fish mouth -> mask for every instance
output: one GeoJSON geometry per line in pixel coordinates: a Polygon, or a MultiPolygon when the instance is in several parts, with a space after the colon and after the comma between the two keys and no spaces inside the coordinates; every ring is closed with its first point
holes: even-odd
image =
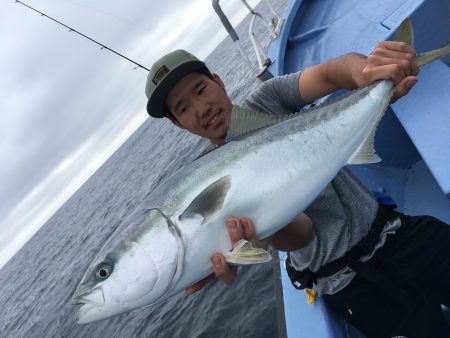
{"type": "MultiPolygon", "coordinates": [[[[79,324],[85,324],[90,323],[97,320],[103,319],[105,318],[101,316],[97,318],[99,308],[96,306],[92,304],[84,303],[83,305],[78,308],[76,315],[76,322],[79,324]]],[[[101,314],[101,309],[100,312],[101,314]]]]}
{"type": "Polygon", "coordinates": [[[99,287],[92,290],[85,292],[76,291],[72,299],[72,303],[78,305],[82,305],[78,308],[76,316],[76,320],[78,324],[86,324],[96,320],[103,319],[101,315],[103,306],[105,304],[105,300],[102,288],[99,287]]]}
{"type": "Polygon", "coordinates": [[[75,304],[88,304],[93,306],[97,306],[104,305],[105,301],[103,291],[101,287],[100,287],[89,291],[88,292],[78,293],[78,289],[75,293],[72,299],[72,303],[75,304]]]}

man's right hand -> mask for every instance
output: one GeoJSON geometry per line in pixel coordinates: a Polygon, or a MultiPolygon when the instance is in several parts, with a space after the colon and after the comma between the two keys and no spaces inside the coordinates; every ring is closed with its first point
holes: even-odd
{"type": "MultiPolygon", "coordinates": [[[[237,274],[237,267],[228,264],[223,254],[216,252],[211,256],[211,266],[214,273],[187,288],[186,291],[188,294],[192,294],[198,291],[217,277],[223,282],[227,284],[231,284],[235,281],[237,274]]],[[[255,247],[267,247],[270,240],[270,238],[262,241],[258,241],[253,223],[248,217],[243,217],[239,218],[235,217],[229,217],[226,224],[229,235],[233,245],[238,241],[242,239],[245,239],[251,242],[255,247]]]]}
{"type": "MultiPolygon", "coordinates": [[[[293,221],[273,235],[263,240],[258,240],[256,234],[254,225],[251,219],[247,217],[232,217],[228,218],[226,225],[231,240],[233,244],[242,239],[246,239],[252,243],[254,247],[258,247],[266,249],[269,243],[276,249],[284,251],[291,251],[299,249],[305,246],[311,241],[314,236],[312,228],[312,220],[305,214],[301,213],[293,221]]],[[[198,291],[216,278],[227,284],[231,284],[235,281],[237,273],[237,267],[228,265],[223,254],[216,252],[211,256],[211,266],[214,273],[201,280],[187,288],[186,291],[189,295],[198,291]]]]}

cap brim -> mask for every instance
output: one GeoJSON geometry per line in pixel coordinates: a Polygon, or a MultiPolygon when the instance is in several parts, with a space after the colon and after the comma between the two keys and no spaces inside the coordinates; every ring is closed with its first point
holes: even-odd
{"type": "Polygon", "coordinates": [[[163,78],[154,91],[148,101],[147,106],[147,111],[149,115],[155,118],[161,118],[167,116],[167,110],[165,101],[170,91],[182,78],[191,73],[201,69],[206,68],[206,66],[204,62],[197,60],[193,60],[185,63],[173,69],[163,78]]]}

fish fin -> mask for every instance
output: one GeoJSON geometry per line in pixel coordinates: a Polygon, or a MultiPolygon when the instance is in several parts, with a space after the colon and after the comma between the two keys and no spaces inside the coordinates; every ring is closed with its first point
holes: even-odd
{"type": "Polygon", "coordinates": [[[376,128],[378,124],[377,123],[374,129],[370,133],[361,145],[351,157],[347,164],[364,164],[377,163],[381,161],[381,159],[376,153],[374,146],[374,140],[376,128]]]}
{"type": "Polygon", "coordinates": [[[225,254],[226,261],[231,264],[238,265],[248,265],[259,264],[269,262],[272,258],[270,254],[267,250],[261,248],[253,247],[252,243],[246,240],[242,239],[235,243],[233,250],[225,254]]]}
{"type": "MultiPolygon", "coordinates": [[[[422,53],[417,55],[415,62],[420,67],[447,56],[450,55],[450,44],[446,43],[443,47],[428,52],[422,53]]],[[[414,45],[414,39],[413,26],[410,18],[406,18],[401,24],[398,28],[395,34],[394,39],[396,41],[404,42],[413,47],[414,45]]]]}
{"type": "MultiPolygon", "coordinates": [[[[389,99],[392,94],[393,88],[394,87],[390,86],[391,90],[390,92],[391,94],[380,108],[379,112],[376,118],[372,123],[372,128],[362,143],[352,155],[347,162],[347,164],[364,164],[377,163],[381,161],[381,159],[376,153],[374,145],[375,134],[379,124],[389,104],[389,99]]],[[[375,84],[376,87],[379,84],[375,84]]],[[[369,86],[365,88],[370,88],[369,86]]]]}
{"type": "Polygon", "coordinates": [[[414,46],[414,37],[413,26],[410,18],[406,18],[400,25],[397,29],[396,34],[395,32],[394,40],[400,42],[404,42],[408,44],[410,46],[414,46]]]}
{"type": "Polygon", "coordinates": [[[431,63],[431,62],[436,60],[447,56],[450,55],[450,43],[447,43],[444,47],[427,52],[417,55],[416,60],[417,65],[420,67],[427,64],[431,63]]]}
{"type": "Polygon", "coordinates": [[[231,186],[231,174],[223,177],[211,184],[205,189],[194,199],[183,213],[179,217],[179,221],[183,222],[189,219],[198,219],[203,224],[207,222],[215,213],[222,209],[225,198],[231,186]]]}

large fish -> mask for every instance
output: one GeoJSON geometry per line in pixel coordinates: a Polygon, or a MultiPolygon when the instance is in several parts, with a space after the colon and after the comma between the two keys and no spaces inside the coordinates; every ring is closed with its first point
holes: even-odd
{"type": "MultiPolygon", "coordinates": [[[[123,231],[115,233],[108,240],[82,279],[73,297],[75,303],[82,304],[77,315],[77,322],[84,323],[103,319],[131,310],[163,301],[211,273],[210,256],[217,251],[227,254],[228,261],[240,264],[260,263],[270,259],[262,249],[252,248],[245,244],[228,253],[232,247],[225,225],[226,217],[244,215],[253,218],[258,238],[268,237],[286,225],[310,204],[343,166],[358,163],[374,163],[380,160],[374,151],[373,140],[376,128],[392,96],[393,81],[385,80],[353,92],[330,103],[290,116],[288,120],[280,122],[278,117],[257,118],[260,127],[279,123],[239,137],[187,165],[164,182],[145,199],[141,206],[128,217],[123,231]]],[[[418,63],[426,63],[449,53],[450,45],[425,55],[426,59],[418,57],[418,63]]],[[[232,116],[239,113],[241,119],[254,119],[253,113],[246,111],[233,111],[232,116]]]]}

